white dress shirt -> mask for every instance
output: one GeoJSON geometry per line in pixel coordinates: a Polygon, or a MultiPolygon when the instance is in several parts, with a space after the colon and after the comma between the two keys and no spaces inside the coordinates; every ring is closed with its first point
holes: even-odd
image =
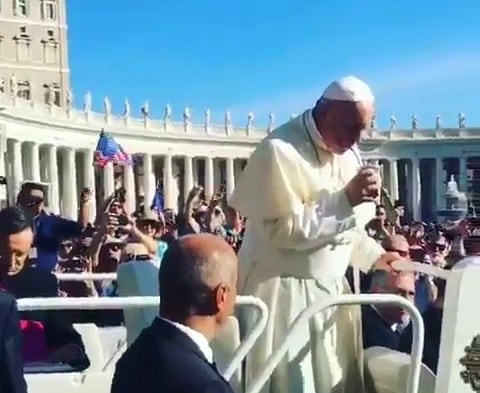
{"type": "Polygon", "coordinates": [[[207,339],[203,334],[191,328],[176,322],[164,318],[160,318],[164,321],[174,326],[189,337],[198,347],[201,352],[205,357],[209,363],[213,363],[213,352],[207,339]]]}

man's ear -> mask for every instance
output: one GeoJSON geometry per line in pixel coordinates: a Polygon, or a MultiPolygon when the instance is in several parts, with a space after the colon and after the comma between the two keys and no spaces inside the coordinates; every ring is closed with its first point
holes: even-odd
{"type": "Polygon", "coordinates": [[[227,301],[227,295],[228,289],[225,284],[221,284],[219,285],[218,285],[215,291],[215,301],[218,311],[223,311],[224,308],[227,301]]]}

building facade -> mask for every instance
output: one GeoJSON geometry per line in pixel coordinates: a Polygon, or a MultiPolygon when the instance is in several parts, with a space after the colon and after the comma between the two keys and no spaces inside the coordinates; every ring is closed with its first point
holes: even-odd
{"type": "MultiPolygon", "coordinates": [[[[247,122],[247,127],[233,127],[228,112],[222,125],[210,124],[210,113],[206,112],[202,124],[193,123],[189,111],[185,110],[182,122],[172,121],[172,109],[167,106],[163,120],[151,119],[144,108],[140,117],[133,117],[127,104],[123,116],[112,115],[109,105],[105,105],[105,113],[93,113],[87,103],[91,98],[87,95],[84,110],[43,104],[31,105],[30,101],[7,94],[0,94],[0,144],[4,159],[0,161],[0,174],[5,174],[7,185],[2,198],[13,204],[22,181],[36,181],[46,183],[48,190],[48,204],[51,211],[72,218],[76,216],[79,194],[84,187],[95,191],[97,206],[118,187],[124,186],[127,190],[129,208],[133,211],[145,201],[149,204],[158,188],[162,189],[166,207],[177,210],[181,208],[190,189],[196,184],[202,185],[210,197],[224,185],[228,194],[233,191],[236,181],[257,143],[268,134],[269,129],[255,129],[252,121],[247,122]],[[127,152],[136,156],[135,165],[128,167],[108,165],[104,170],[92,166],[95,148],[101,129],[106,130],[127,152]]],[[[472,201],[478,206],[480,166],[480,129],[462,126],[457,128],[448,128],[379,131],[374,130],[364,135],[359,147],[363,160],[380,165],[385,186],[393,199],[402,201],[407,207],[412,219],[429,221],[436,219],[436,210],[444,208],[444,193],[446,182],[453,176],[459,185],[460,191],[466,191],[472,201]]]]}
{"type": "MultiPolygon", "coordinates": [[[[131,211],[152,199],[156,190],[161,187],[167,208],[180,209],[194,183],[204,186],[208,196],[224,186],[229,194],[256,144],[273,128],[273,114],[266,129],[254,129],[254,113],[249,113],[245,127],[233,127],[229,111],[222,125],[210,124],[210,110],[205,111],[202,124],[193,124],[190,109],[184,108],[182,122],[172,121],[172,109],[167,105],[163,120],[150,119],[148,103],[143,106],[140,117],[132,116],[130,105],[126,100],[122,116],[114,116],[109,98],[104,98],[104,113],[92,113],[92,98],[89,92],[84,97],[83,110],[74,110],[69,78],[66,0],[0,0],[0,153],[0,174],[6,177],[6,186],[0,186],[0,203],[13,203],[23,181],[44,182],[48,190],[48,204],[51,211],[75,218],[79,194],[84,187],[95,191],[96,206],[117,187],[124,186],[127,190],[128,204],[131,211]],[[137,156],[133,167],[108,166],[102,171],[92,165],[98,134],[103,127],[130,153],[137,156]]],[[[434,220],[438,209],[444,208],[443,193],[447,181],[452,176],[476,207],[480,209],[480,129],[465,127],[465,115],[460,113],[458,129],[443,128],[438,115],[435,129],[417,129],[417,116],[412,116],[412,130],[396,130],[396,119],[392,115],[390,131],[380,131],[372,124],[373,131],[364,135],[360,148],[364,159],[380,165],[385,185],[393,200],[401,200],[408,208],[408,214],[412,219],[434,220]]]]}
{"type": "Polygon", "coordinates": [[[57,106],[63,106],[68,101],[70,94],[67,29],[65,0],[0,0],[0,93],[11,94],[19,98],[42,104],[47,103],[57,106]]]}

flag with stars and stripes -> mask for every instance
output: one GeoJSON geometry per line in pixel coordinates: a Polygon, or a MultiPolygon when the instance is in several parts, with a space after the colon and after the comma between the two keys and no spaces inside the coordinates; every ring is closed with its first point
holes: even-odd
{"type": "Polygon", "coordinates": [[[102,168],[103,168],[110,162],[115,164],[128,165],[133,165],[133,160],[132,156],[125,151],[122,146],[115,141],[114,138],[108,135],[102,130],[99,137],[95,151],[94,160],[93,164],[102,168]]]}

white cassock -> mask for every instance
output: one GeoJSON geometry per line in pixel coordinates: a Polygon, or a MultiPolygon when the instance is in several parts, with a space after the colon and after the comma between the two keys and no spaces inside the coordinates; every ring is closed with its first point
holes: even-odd
{"type": "MultiPolygon", "coordinates": [[[[340,155],[334,155],[327,151],[321,139],[309,110],[279,128],[261,142],[251,157],[235,188],[229,203],[247,217],[246,236],[239,254],[240,264],[240,293],[259,297],[266,302],[270,312],[267,328],[247,358],[246,372],[247,386],[262,368],[267,358],[284,340],[288,327],[300,312],[313,302],[349,292],[344,276],[349,262],[366,272],[384,251],[375,241],[367,236],[363,226],[375,216],[374,203],[364,203],[352,209],[342,189],[358,171],[360,163],[352,150],[340,155]]],[[[360,312],[360,306],[347,306],[329,309],[316,315],[295,337],[289,351],[262,392],[281,393],[354,393],[363,391],[363,358],[360,312]]],[[[251,314],[244,323],[252,324],[251,314]]]]}

